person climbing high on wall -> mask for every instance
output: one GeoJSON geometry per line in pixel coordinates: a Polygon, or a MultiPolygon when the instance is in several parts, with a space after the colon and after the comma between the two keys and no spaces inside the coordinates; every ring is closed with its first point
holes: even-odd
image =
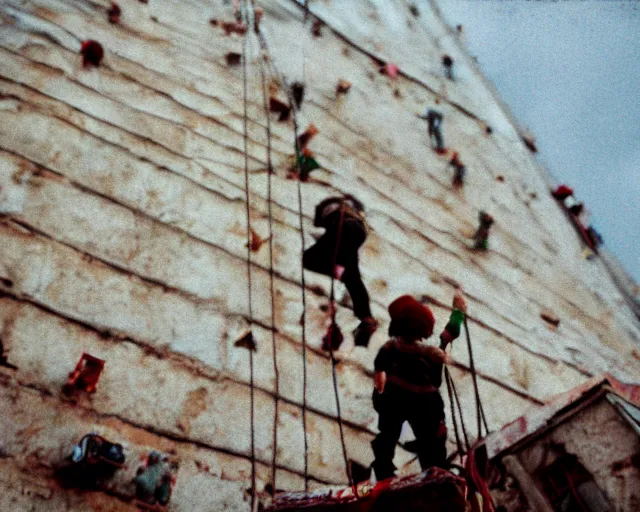
{"type": "Polygon", "coordinates": [[[445,152],[445,151],[441,127],[443,116],[438,112],[428,108],[424,115],[418,115],[418,117],[427,121],[428,123],[428,131],[432,147],[437,153],[441,154],[445,152]]]}
{"type": "Polygon", "coordinates": [[[460,159],[457,151],[454,151],[451,159],[449,162],[449,166],[454,168],[454,175],[452,181],[453,186],[457,188],[461,187],[464,183],[464,179],[466,172],[465,166],[460,159]]]}
{"type": "Polygon", "coordinates": [[[313,246],[305,250],[303,256],[303,265],[306,269],[336,278],[344,283],[351,298],[355,315],[361,322],[354,332],[355,345],[367,347],[370,339],[377,328],[377,323],[371,313],[369,295],[360,275],[358,253],[367,236],[364,207],[362,203],[350,194],[343,197],[331,197],[324,200],[317,205],[315,212],[314,225],[326,230],[313,246]]]}
{"type": "Polygon", "coordinates": [[[480,210],[478,218],[479,220],[479,225],[474,235],[474,249],[487,250],[488,248],[488,241],[490,229],[494,222],[493,216],[486,212],[480,210]]]}
{"type": "MultiPolygon", "coordinates": [[[[433,334],[435,319],[429,308],[407,294],[393,301],[388,308],[391,318],[389,329],[390,340],[384,344],[378,353],[374,362],[375,376],[375,386],[373,394],[373,405],[379,416],[378,425],[379,433],[371,443],[375,458],[372,466],[378,481],[393,477],[396,469],[393,463],[395,447],[399,439],[404,422],[408,421],[415,435],[419,462],[423,470],[433,466],[446,467],[446,432],[444,404],[439,392],[442,379],[442,370],[447,358],[443,348],[459,335],[458,314],[454,315],[440,337],[442,349],[422,342],[433,334]]],[[[456,311],[467,310],[462,298],[453,304],[456,311]]]]}

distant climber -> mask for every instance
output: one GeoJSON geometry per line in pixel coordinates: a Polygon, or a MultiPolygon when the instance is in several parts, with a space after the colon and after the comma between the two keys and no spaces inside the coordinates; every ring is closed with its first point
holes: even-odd
{"type": "Polygon", "coordinates": [[[437,153],[442,154],[446,151],[444,145],[441,126],[443,117],[440,113],[429,108],[423,115],[417,115],[422,119],[426,120],[428,123],[428,133],[432,147],[437,153]]]}
{"type": "Polygon", "coordinates": [[[315,211],[314,226],[325,228],[326,232],[317,240],[316,244],[304,251],[303,265],[306,269],[339,279],[344,283],[351,298],[355,315],[361,322],[354,332],[355,345],[367,347],[370,339],[377,328],[377,323],[371,314],[369,296],[361,277],[359,269],[358,250],[367,237],[367,229],[365,220],[364,205],[350,194],[343,197],[331,197],[318,204],[315,211]]]}
{"type": "Polygon", "coordinates": [[[579,216],[582,212],[584,208],[584,205],[575,199],[573,189],[565,185],[559,185],[556,189],[552,191],[552,196],[558,200],[562,202],[563,206],[571,213],[574,215],[579,216]]]}
{"type": "MultiPolygon", "coordinates": [[[[374,362],[375,376],[375,388],[373,394],[373,405],[379,416],[378,425],[379,433],[371,443],[375,458],[372,465],[378,481],[393,477],[396,469],[392,461],[404,422],[408,421],[415,435],[419,462],[423,470],[433,466],[444,467],[446,463],[446,432],[444,404],[438,390],[442,381],[442,369],[447,357],[444,350],[420,341],[430,337],[433,332],[435,320],[429,308],[419,302],[408,294],[393,301],[388,308],[391,318],[389,329],[390,340],[385,343],[378,353],[374,362]]],[[[448,339],[444,332],[440,339],[448,339]]]]}
{"type": "Polygon", "coordinates": [[[454,80],[453,73],[453,60],[450,56],[445,54],[442,58],[442,65],[443,63],[446,78],[453,81],[454,80]]]}
{"type": "Polygon", "coordinates": [[[483,211],[479,211],[479,226],[474,236],[474,249],[488,250],[488,245],[489,231],[494,221],[493,217],[489,214],[483,211]]]}
{"type": "Polygon", "coordinates": [[[460,188],[464,183],[464,179],[466,172],[466,168],[459,158],[458,151],[453,152],[453,156],[449,162],[449,166],[454,168],[454,175],[452,181],[453,187],[460,188]]]}

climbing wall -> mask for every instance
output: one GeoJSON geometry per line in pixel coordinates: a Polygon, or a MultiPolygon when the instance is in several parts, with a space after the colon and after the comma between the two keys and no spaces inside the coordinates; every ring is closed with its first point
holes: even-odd
{"type": "MultiPolygon", "coordinates": [[[[329,279],[306,272],[306,315],[301,303],[301,224],[305,248],[313,243],[313,207],[327,196],[351,192],[365,204],[371,233],[361,252],[361,271],[372,298],[373,315],[382,323],[368,348],[354,348],[350,332],[358,323],[339,283],[337,320],[347,337],[337,356],[340,403],[348,458],[368,467],[377,417],[371,406],[373,360],[388,327],[387,304],[406,292],[428,301],[437,319],[436,333],[446,324],[454,291],[460,287],[466,294],[480,388],[490,428],[496,428],[593,375],[608,371],[624,381],[640,376],[640,326],[599,259],[584,260],[582,243],[549,192],[550,182],[524,144],[509,114],[430,1],[312,0],[305,20],[304,7],[292,0],[257,0],[266,51],[254,31],[226,34],[225,23],[234,23],[234,2],[218,0],[120,0],[120,23],[109,24],[106,0],[4,0],[0,8],[0,329],[5,361],[0,373],[0,510],[134,510],[132,477],[151,449],[173,456],[179,464],[170,511],[249,510],[252,467],[250,413],[252,391],[249,352],[234,343],[251,327],[258,346],[253,365],[254,443],[258,492],[273,480],[273,431],[277,431],[276,488],[303,490],[305,462],[303,419],[306,415],[309,487],[346,483],[329,358],[320,345],[328,323],[329,279]],[[55,471],[75,442],[90,431],[125,445],[128,466],[91,493],[61,488],[55,471]],[[320,131],[309,145],[321,167],[304,184],[289,176],[295,136],[292,120],[281,122],[264,108],[270,94],[287,102],[283,83],[304,82],[305,94],[297,120],[301,132],[312,122],[320,131]],[[445,145],[459,153],[468,170],[464,189],[453,190],[448,159],[430,150],[424,121],[416,117],[429,106],[443,113],[445,145]],[[66,397],[61,389],[83,351],[107,361],[95,393],[66,397]],[[495,216],[488,253],[470,250],[480,209],[495,216]],[[106,52],[99,68],[82,66],[81,41],[96,39],[106,52]],[[271,236],[273,268],[268,241],[247,253],[247,204],[252,229],[261,241],[271,236]],[[307,407],[303,415],[302,316],[306,326],[307,407]],[[440,60],[445,53],[453,58],[455,81],[445,79],[440,60]],[[246,67],[226,63],[229,51],[245,55],[246,67]],[[388,61],[400,67],[396,78],[378,72],[388,61]],[[340,78],[353,83],[347,94],[335,94],[340,78]],[[248,300],[248,267],[251,274],[252,310],[248,300]],[[540,318],[556,316],[558,327],[540,318]],[[274,170],[269,190],[269,160],[274,170]]],[[[451,370],[471,422],[475,408],[466,345],[456,342],[451,370]]],[[[400,468],[413,457],[399,447],[395,462],[400,468]]]]}

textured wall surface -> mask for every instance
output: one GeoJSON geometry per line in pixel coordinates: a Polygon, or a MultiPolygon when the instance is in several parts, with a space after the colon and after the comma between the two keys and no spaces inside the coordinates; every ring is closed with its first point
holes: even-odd
{"type": "MultiPolygon", "coordinates": [[[[0,370],[0,424],[0,508],[10,510],[125,510],[139,456],[153,449],[174,453],[180,462],[171,510],[247,510],[251,468],[249,352],[233,344],[250,324],[247,294],[243,66],[227,66],[226,52],[243,52],[244,38],[209,22],[234,20],[233,2],[192,0],[121,0],[122,20],[115,26],[107,21],[107,0],[5,0],[0,10],[0,333],[9,366],[0,370]],[[59,489],[51,471],[83,434],[96,430],[126,446],[130,463],[104,491],[80,494],[59,489]],[[107,361],[96,393],[69,401],[60,390],[83,350],[107,361]],[[83,68],[79,51],[82,40],[97,39],[106,51],[100,68],[83,68]]],[[[592,375],[607,371],[626,381],[640,376],[639,324],[599,260],[583,260],[580,240],[548,192],[548,180],[522,142],[508,114],[430,2],[417,2],[417,16],[406,2],[312,0],[309,20],[293,0],[259,1],[268,53],[263,56],[254,32],[247,32],[247,133],[251,226],[262,239],[268,237],[268,145],[273,159],[272,202],[275,298],[271,302],[269,243],[251,254],[253,330],[259,345],[255,358],[256,455],[260,490],[270,480],[276,389],[271,331],[279,364],[277,488],[303,488],[301,239],[297,181],[286,178],[295,138],[293,125],[264,113],[264,85],[282,86],[270,75],[263,85],[260,62],[268,58],[289,81],[305,81],[306,93],[298,121],[302,130],[312,121],[321,131],[309,145],[321,166],[302,187],[302,218],[307,248],[312,242],[314,204],[331,194],[354,193],[365,205],[371,233],[361,252],[361,268],[380,327],[368,349],[354,347],[349,335],[341,349],[338,376],[349,459],[369,465],[376,418],[370,402],[373,358],[386,339],[387,303],[403,293],[428,296],[441,330],[456,286],[466,292],[481,390],[490,427],[496,428],[592,375]],[[459,153],[468,170],[465,188],[453,190],[448,160],[429,149],[425,122],[415,117],[429,105],[443,112],[445,144],[459,153]],[[469,250],[481,208],[495,215],[488,253],[469,250]],[[456,82],[444,79],[439,60],[444,53],[454,57],[456,82]],[[379,61],[396,62],[402,73],[394,79],[378,73],[379,61]],[[560,320],[558,329],[550,329],[539,314],[550,309],[560,320]],[[335,97],[339,78],[353,82],[348,95],[335,97]],[[319,37],[312,35],[313,13],[324,20],[319,37]]],[[[306,272],[309,472],[312,486],[345,483],[329,360],[320,345],[328,321],[328,278],[306,272]]],[[[453,346],[453,372],[466,410],[473,413],[473,395],[465,344],[453,346]]],[[[341,301],[336,318],[346,334],[358,324],[347,301],[341,301]]],[[[412,456],[398,448],[396,464],[401,467],[412,456]]]]}

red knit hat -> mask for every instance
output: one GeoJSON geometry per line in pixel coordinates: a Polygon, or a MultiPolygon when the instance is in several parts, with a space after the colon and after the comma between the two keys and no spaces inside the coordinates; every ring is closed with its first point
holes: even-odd
{"type": "Polygon", "coordinates": [[[392,320],[401,322],[408,321],[418,329],[417,333],[423,338],[429,338],[432,334],[435,323],[435,319],[432,313],[428,307],[422,304],[409,295],[405,295],[398,298],[389,305],[388,310],[392,320]]]}

